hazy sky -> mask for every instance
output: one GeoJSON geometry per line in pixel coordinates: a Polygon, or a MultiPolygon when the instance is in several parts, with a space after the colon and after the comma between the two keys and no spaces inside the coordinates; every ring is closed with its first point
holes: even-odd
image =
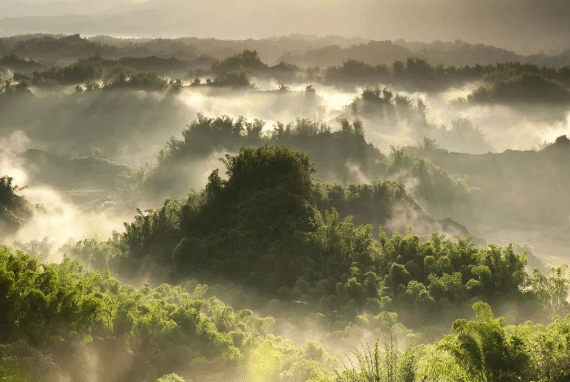
{"type": "Polygon", "coordinates": [[[491,44],[512,49],[524,53],[567,46],[570,39],[570,0],[318,0],[314,1],[300,0],[243,0],[238,2],[231,0],[71,0],[63,1],[41,0],[0,0],[0,18],[31,16],[51,16],[30,20],[0,20],[0,33],[7,35],[28,32],[99,34],[158,37],[191,36],[225,38],[256,38],[295,33],[324,35],[333,34],[348,36],[360,36],[379,40],[400,38],[410,41],[456,40],[461,39],[469,42],[491,44]],[[69,14],[89,16],[82,18],[64,16],[69,14]]]}

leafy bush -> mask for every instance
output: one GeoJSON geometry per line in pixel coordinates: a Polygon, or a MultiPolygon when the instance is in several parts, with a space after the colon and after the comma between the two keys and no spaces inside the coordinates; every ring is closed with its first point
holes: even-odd
{"type": "Polygon", "coordinates": [[[13,184],[13,178],[8,176],[4,176],[0,178],[0,229],[10,232],[17,230],[19,226],[32,216],[32,207],[24,197],[17,194],[20,191],[24,189],[24,188],[13,184]]]}

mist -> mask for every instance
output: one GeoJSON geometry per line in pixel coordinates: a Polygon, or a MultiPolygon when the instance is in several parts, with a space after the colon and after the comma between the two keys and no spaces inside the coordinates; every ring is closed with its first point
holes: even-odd
{"type": "Polygon", "coordinates": [[[64,32],[78,16],[90,37],[37,35],[0,37],[0,189],[0,375],[31,380],[177,382],[185,381],[338,382],[368,379],[373,372],[375,380],[474,380],[513,376],[525,381],[567,377],[568,326],[570,202],[566,196],[570,183],[570,76],[564,43],[551,36],[562,12],[539,11],[528,31],[514,36],[506,34],[532,19],[522,8],[502,24],[505,31],[490,37],[497,13],[506,12],[515,4],[366,2],[282,3],[279,15],[268,5],[253,1],[238,7],[218,1],[199,8],[173,1],[51,3],[39,2],[12,2],[0,28],[16,35],[35,19],[42,32],[51,32],[54,20],[64,32]],[[489,331],[501,350],[498,362],[467,362],[460,350],[466,340],[484,354],[488,344],[480,329],[489,331]],[[297,35],[270,37],[290,33],[283,16],[299,16],[297,35]],[[190,33],[232,39],[163,38],[190,33]],[[555,338],[564,341],[548,350],[540,345],[555,338]],[[544,40],[553,51],[533,55],[544,40]],[[191,10],[198,21],[175,21],[191,10]],[[157,31],[136,22],[151,17],[157,31]],[[119,17],[126,23],[111,30],[109,23],[119,17]],[[320,37],[337,22],[336,35],[320,37]],[[466,10],[481,22],[464,21],[466,10]],[[230,22],[212,27],[230,12],[230,22]],[[486,365],[475,373],[464,365],[486,365]],[[421,12],[432,22],[417,23],[421,12]],[[446,17],[455,20],[436,30],[446,17]]]}
{"type": "Polygon", "coordinates": [[[41,257],[43,261],[58,263],[63,259],[64,253],[60,251],[64,244],[89,238],[104,240],[114,231],[122,229],[122,223],[130,217],[131,213],[125,214],[123,211],[107,207],[102,203],[92,203],[84,205],[78,205],[64,191],[33,180],[32,176],[33,170],[17,155],[28,150],[33,141],[21,130],[15,130],[0,141],[0,173],[10,176],[19,187],[23,187],[22,195],[33,207],[33,214],[30,218],[23,222],[16,232],[2,236],[1,240],[3,244],[31,249],[35,247],[39,251],[36,255],[41,257]]]}
{"type": "MultiPolygon", "coordinates": [[[[193,190],[200,190],[206,185],[209,174],[215,169],[222,170],[220,159],[228,153],[236,153],[237,147],[219,147],[204,157],[177,165],[176,173],[185,175],[166,189],[149,193],[129,180],[129,173],[158,166],[157,155],[172,138],[181,139],[182,133],[199,113],[212,119],[225,114],[231,118],[244,117],[248,120],[260,119],[264,121],[262,134],[273,134],[278,122],[288,123],[300,118],[324,122],[335,129],[337,117],[361,118],[365,127],[364,138],[385,154],[390,153],[391,147],[415,147],[426,137],[433,140],[446,150],[473,154],[500,153],[506,150],[536,150],[559,136],[570,133],[570,109],[542,107],[537,114],[532,106],[490,105],[455,105],[454,100],[468,95],[480,86],[481,82],[470,82],[460,87],[437,92],[425,91],[410,92],[397,86],[378,83],[379,88],[390,89],[396,95],[407,98],[414,104],[418,99],[426,105],[424,117],[400,113],[389,119],[373,112],[361,114],[351,113],[351,106],[363,91],[364,87],[347,90],[342,87],[293,80],[288,83],[288,91],[279,91],[279,80],[252,77],[254,88],[247,90],[188,87],[178,94],[161,94],[144,90],[75,94],[62,89],[49,91],[32,87],[32,96],[21,95],[10,100],[3,110],[4,151],[10,150],[3,160],[5,172],[14,178],[17,185],[30,187],[23,194],[34,204],[52,206],[45,216],[39,215],[10,240],[21,242],[34,239],[34,232],[53,241],[58,249],[70,238],[81,238],[83,233],[120,231],[122,221],[128,221],[136,207],[146,209],[159,206],[165,198],[183,199],[193,190]],[[71,171],[71,164],[89,168],[79,162],[83,158],[93,158],[105,166],[100,178],[80,172],[67,180],[64,171],[71,171]],[[57,239],[50,233],[59,224],[69,224],[68,233],[57,239]],[[129,189],[136,190],[128,202],[116,199],[129,189]],[[304,90],[309,84],[317,93],[311,98],[304,90]],[[76,225],[80,216],[85,216],[85,224],[76,225]],[[24,112],[29,107],[34,107],[34,114],[24,112]],[[57,157],[47,157],[40,152],[51,153],[57,157]],[[57,140],[50,139],[55,134],[62,136],[57,140]],[[41,157],[44,164],[36,162],[41,157]]],[[[324,181],[346,183],[369,183],[376,180],[378,175],[360,171],[358,163],[347,160],[344,164],[349,178],[330,172],[322,174],[324,181]]],[[[417,192],[418,177],[407,171],[390,175],[388,179],[404,182],[407,191],[416,196],[424,209],[431,209],[417,192]]],[[[405,232],[405,227],[416,220],[411,215],[393,227],[394,231],[405,232]]],[[[424,233],[423,222],[410,225],[424,233]]],[[[460,218],[461,223],[471,223],[460,218]]]]}

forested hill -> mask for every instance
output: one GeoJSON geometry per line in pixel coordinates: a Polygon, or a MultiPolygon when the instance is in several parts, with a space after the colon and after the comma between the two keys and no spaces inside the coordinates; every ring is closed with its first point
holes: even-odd
{"type": "MultiPolygon", "coordinates": [[[[316,177],[331,183],[347,184],[366,183],[386,179],[403,182],[413,182],[418,184],[410,191],[428,215],[436,219],[451,218],[464,223],[471,215],[468,186],[462,181],[449,175],[445,170],[420,157],[395,148],[386,156],[365,139],[363,123],[358,119],[351,122],[345,118],[337,119],[341,129],[334,130],[327,124],[300,118],[288,124],[278,123],[270,134],[261,134],[265,123],[259,119],[249,123],[244,117],[234,119],[227,116],[208,118],[200,115],[182,132],[183,140],[172,139],[158,157],[158,164],[147,173],[144,180],[136,191],[148,196],[160,199],[183,197],[192,186],[192,175],[195,164],[215,154],[218,158],[220,153],[238,151],[240,147],[249,146],[259,147],[264,145],[273,146],[286,145],[308,153],[311,160],[315,162],[316,177]]],[[[407,104],[410,113],[418,113],[407,104]]]]}
{"type": "MultiPolygon", "coordinates": [[[[203,192],[192,192],[185,202],[165,201],[161,209],[142,212],[117,235],[105,242],[85,240],[67,246],[66,257],[60,265],[44,264],[22,253],[0,247],[0,375],[27,380],[87,380],[92,376],[117,381],[181,381],[180,377],[213,380],[347,382],[366,379],[368,362],[375,362],[372,372],[381,375],[395,373],[413,380],[448,380],[462,374],[467,381],[508,379],[501,376],[513,375],[524,381],[567,375],[568,319],[557,318],[547,327],[526,321],[532,319],[546,323],[569,310],[567,268],[553,269],[549,275],[525,273],[525,255],[516,253],[513,246],[477,248],[468,237],[452,240],[435,233],[428,237],[380,233],[375,239],[371,225],[354,225],[351,216],[341,220],[336,210],[368,209],[391,217],[389,208],[395,204],[414,206],[414,201],[400,184],[387,181],[352,187],[318,185],[312,179],[314,168],[307,155],[283,146],[240,149],[239,154],[224,157],[226,178],[213,171],[203,192]],[[344,370],[314,342],[297,346],[271,334],[288,332],[293,322],[310,331],[318,327],[327,346],[352,343],[358,338],[385,337],[385,351],[367,349],[369,356],[344,370]],[[415,336],[422,341],[432,341],[453,322],[454,333],[433,345],[410,346],[405,352],[398,349],[396,337],[415,336]],[[142,277],[154,284],[167,280],[180,286],[143,284],[139,290],[118,281],[111,273],[130,280],[142,277]],[[248,309],[234,310],[216,297],[275,316],[261,318],[248,309]],[[192,279],[224,282],[209,290],[192,279]],[[504,328],[505,318],[495,318],[491,307],[518,327],[504,328]],[[476,320],[454,319],[469,315],[474,308],[476,320]],[[468,346],[475,346],[476,354],[462,352],[468,346]],[[417,330],[415,335],[401,324],[417,330]]],[[[19,190],[7,183],[13,195],[19,190]]]]}
{"type": "MultiPolygon", "coordinates": [[[[437,233],[422,237],[413,232],[388,234],[380,226],[398,225],[409,212],[419,223],[428,221],[403,184],[387,180],[349,186],[325,184],[314,179],[315,168],[308,155],[283,145],[266,143],[223,157],[224,174],[217,170],[211,172],[204,190],[191,192],[185,200],[165,200],[161,209],[142,211],[119,233],[105,241],[87,239],[65,245],[62,264],[42,264],[35,258],[0,247],[0,375],[23,380],[88,380],[94,376],[104,380],[168,382],[202,378],[208,381],[350,382],[366,376],[366,362],[343,368],[313,342],[295,345],[277,336],[297,331],[317,332],[325,346],[350,348],[358,339],[385,337],[386,351],[367,350],[374,361],[376,375],[407,375],[410,380],[447,380],[461,374],[468,381],[507,379],[508,374],[526,382],[567,375],[568,319],[552,318],[570,311],[566,298],[570,284],[565,266],[546,274],[525,272],[526,258],[511,245],[477,247],[470,238],[449,238],[437,233]],[[438,345],[415,345],[400,351],[395,338],[409,336],[438,345]],[[112,277],[113,273],[126,280],[148,280],[138,291],[112,277]],[[492,309],[517,327],[504,328],[505,319],[495,318],[492,309]],[[478,349],[475,355],[461,351],[469,345],[478,349]],[[453,322],[453,335],[440,339],[453,322]],[[486,362],[480,361],[488,351],[493,355],[486,362]],[[466,320],[474,308],[475,320],[466,320]],[[550,326],[530,323],[530,319],[550,326]]],[[[11,178],[3,178],[4,207],[13,211],[25,204],[11,178]]],[[[311,139],[351,136],[347,142],[363,143],[359,125],[345,123],[339,133],[310,134],[311,139]]],[[[162,153],[162,166],[188,157],[189,141],[172,141],[170,150],[162,153]]],[[[208,133],[223,120],[197,120],[186,136],[204,129],[208,133]]],[[[419,160],[401,150],[395,150],[386,166],[419,160]]],[[[282,126],[283,138],[300,139],[292,130],[282,126]]],[[[252,134],[239,137],[253,140],[258,123],[246,123],[252,134]]],[[[230,132],[237,122],[225,119],[230,132]]],[[[556,145],[568,145],[561,138],[556,145]]]]}
{"type": "Polygon", "coordinates": [[[567,223],[570,215],[570,201],[566,199],[553,199],[551,195],[563,195],[570,187],[570,140],[565,136],[561,136],[552,144],[538,151],[532,150],[525,151],[507,150],[502,153],[472,154],[449,152],[442,150],[419,150],[409,147],[409,151],[419,153],[456,176],[468,177],[470,185],[479,188],[480,204],[485,211],[495,211],[494,215],[501,221],[512,220],[527,223],[540,223],[558,225],[567,223]]]}
{"type": "Polygon", "coordinates": [[[119,244],[122,253],[111,260],[112,265],[131,275],[150,274],[158,280],[181,281],[191,276],[212,280],[228,280],[262,291],[267,298],[277,297],[286,302],[301,301],[307,304],[308,309],[329,312],[334,320],[350,320],[355,309],[378,313],[386,308],[406,312],[406,322],[412,325],[416,318],[429,312],[444,311],[446,316],[464,308],[464,302],[477,297],[498,303],[507,299],[525,301],[528,295],[521,287],[525,277],[525,258],[514,253],[513,246],[503,250],[496,247],[478,248],[468,239],[451,240],[434,233],[427,241],[414,234],[388,236],[380,228],[379,239],[374,238],[372,224],[355,226],[352,216],[341,220],[337,210],[370,223],[386,224],[417,208],[414,201],[400,184],[386,181],[357,186],[320,186],[312,180],[313,166],[306,155],[281,146],[241,149],[239,154],[224,158],[227,179],[223,179],[217,170],[212,173],[203,192],[190,194],[185,202],[166,201],[160,210],[141,212],[120,237],[119,244]]]}

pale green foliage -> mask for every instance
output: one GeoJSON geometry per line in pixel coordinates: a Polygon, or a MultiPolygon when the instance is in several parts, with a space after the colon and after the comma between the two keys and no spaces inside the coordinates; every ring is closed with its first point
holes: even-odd
{"type": "Polygon", "coordinates": [[[383,347],[380,346],[380,340],[376,340],[372,349],[367,344],[362,350],[356,349],[349,360],[350,365],[345,367],[344,371],[336,371],[337,382],[413,382],[416,378],[420,353],[420,348],[413,345],[407,345],[405,351],[401,351],[398,346],[398,338],[404,338],[409,332],[398,320],[396,313],[383,312],[376,317],[377,324],[381,332],[383,347]]]}
{"type": "Polygon", "coordinates": [[[439,347],[434,344],[430,344],[423,348],[423,355],[418,363],[418,375],[422,381],[428,382],[448,382],[465,381],[465,372],[449,352],[441,350],[439,347]]]}
{"type": "Polygon", "coordinates": [[[495,318],[489,305],[481,301],[472,305],[476,315],[476,321],[468,321],[464,319],[457,319],[453,325],[453,329],[458,334],[447,336],[440,346],[441,348],[449,351],[456,361],[466,373],[466,377],[471,381],[484,381],[493,382],[518,380],[529,366],[529,357],[525,351],[523,342],[517,335],[506,335],[503,325],[504,318],[495,318]]]}
{"type": "Polygon", "coordinates": [[[570,291],[570,274],[568,265],[564,265],[557,268],[551,268],[547,277],[536,269],[529,279],[529,285],[535,292],[537,300],[541,302],[545,308],[546,312],[552,317],[556,315],[565,315],[569,313],[570,309],[570,305],[567,300],[569,289],[570,291]]]}
{"type": "Polygon", "coordinates": [[[185,380],[181,377],[176,374],[172,373],[172,374],[165,375],[157,379],[156,382],[185,382],[185,380]]]}

